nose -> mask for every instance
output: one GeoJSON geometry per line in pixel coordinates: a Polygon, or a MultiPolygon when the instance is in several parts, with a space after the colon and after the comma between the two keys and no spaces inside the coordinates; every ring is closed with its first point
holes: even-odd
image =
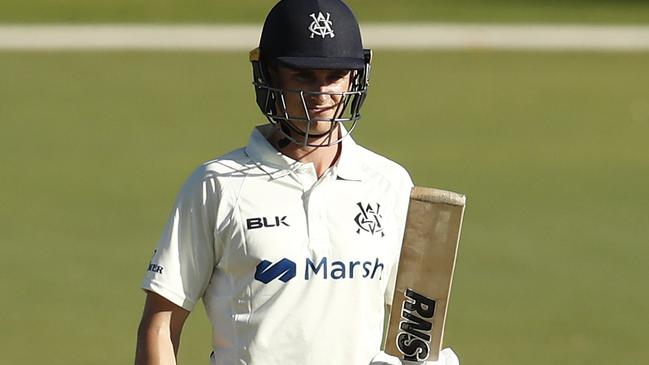
{"type": "Polygon", "coordinates": [[[325,93],[329,93],[334,91],[331,85],[325,81],[323,80],[318,80],[313,82],[310,89],[313,91],[318,92],[325,93]]]}
{"type": "Polygon", "coordinates": [[[327,102],[332,96],[331,93],[335,92],[330,85],[322,84],[318,84],[313,90],[317,92],[316,93],[310,94],[311,99],[319,104],[323,104],[327,102]]]}

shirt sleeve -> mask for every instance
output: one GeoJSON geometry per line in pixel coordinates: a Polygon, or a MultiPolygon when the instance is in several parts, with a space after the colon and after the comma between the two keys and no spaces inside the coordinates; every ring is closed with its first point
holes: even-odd
{"type": "Polygon", "coordinates": [[[177,198],[170,216],[148,266],[141,287],[145,290],[154,292],[164,297],[175,304],[189,311],[193,309],[207,286],[211,277],[213,269],[216,264],[214,250],[216,215],[220,192],[216,179],[208,176],[200,168],[184,184],[177,198]]]}
{"type": "Polygon", "coordinates": [[[404,169],[405,176],[402,180],[402,184],[398,187],[398,191],[396,215],[398,224],[400,230],[397,236],[397,243],[393,262],[384,295],[385,304],[390,305],[392,304],[395,287],[401,248],[404,234],[410,195],[413,185],[411,178],[404,169]]]}

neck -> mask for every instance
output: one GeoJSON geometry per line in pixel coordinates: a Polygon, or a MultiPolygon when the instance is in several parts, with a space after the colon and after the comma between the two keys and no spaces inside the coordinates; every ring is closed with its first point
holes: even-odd
{"type": "MultiPolygon", "coordinates": [[[[330,146],[302,146],[292,142],[281,148],[278,142],[284,138],[280,131],[276,130],[270,138],[271,144],[281,153],[297,161],[304,163],[313,163],[319,179],[328,168],[335,164],[339,156],[342,146],[340,142],[330,146]]],[[[320,139],[322,140],[315,139],[308,141],[314,145],[318,145],[325,142],[327,136],[320,139]]],[[[339,130],[337,130],[332,137],[338,138],[339,130]]]]}

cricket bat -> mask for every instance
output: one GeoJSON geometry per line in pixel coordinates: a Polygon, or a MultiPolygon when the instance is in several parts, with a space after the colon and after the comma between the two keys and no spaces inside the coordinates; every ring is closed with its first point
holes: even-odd
{"type": "Polygon", "coordinates": [[[387,335],[385,339],[385,352],[402,360],[412,362],[437,361],[442,345],[445,321],[466,199],[464,195],[448,191],[422,187],[414,187],[411,192],[406,224],[399,262],[394,295],[389,318],[387,335]]]}

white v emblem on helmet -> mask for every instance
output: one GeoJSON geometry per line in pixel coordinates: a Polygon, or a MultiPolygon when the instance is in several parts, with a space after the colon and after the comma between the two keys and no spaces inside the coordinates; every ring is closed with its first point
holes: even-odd
{"type": "Polygon", "coordinates": [[[313,13],[309,15],[313,20],[308,29],[311,31],[310,39],[317,35],[320,36],[324,39],[326,35],[332,38],[335,36],[332,27],[331,29],[332,23],[330,19],[330,13],[326,13],[326,18],[320,11],[317,16],[313,13]]]}

